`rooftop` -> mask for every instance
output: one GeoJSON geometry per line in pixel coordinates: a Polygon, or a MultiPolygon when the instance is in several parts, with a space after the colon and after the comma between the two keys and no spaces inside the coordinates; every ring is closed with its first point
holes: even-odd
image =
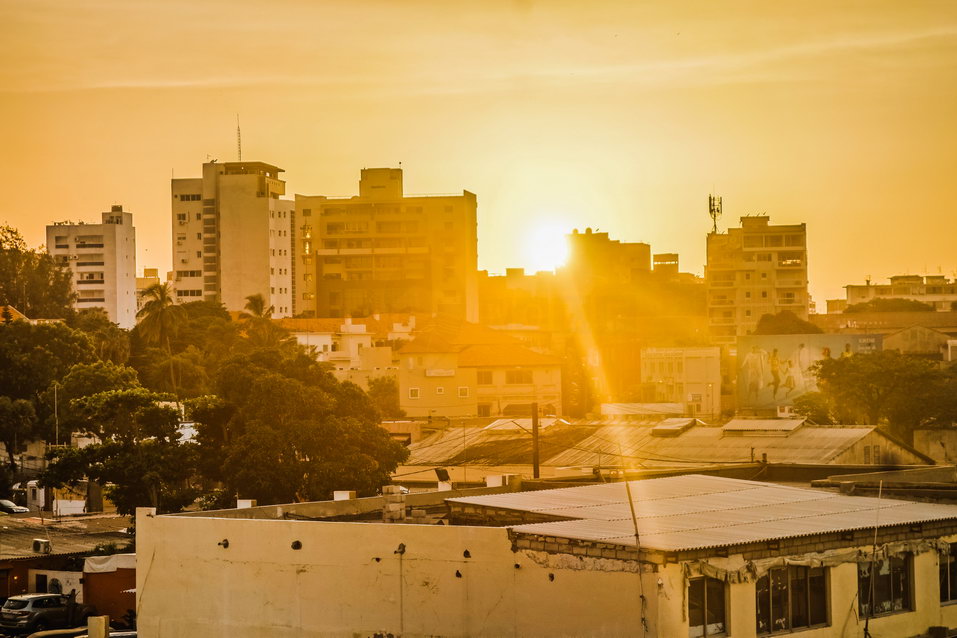
{"type": "MultiPolygon", "coordinates": [[[[957,506],[839,495],[830,492],[743,480],[691,474],[682,476],[629,482],[637,523],[641,548],[669,552],[732,546],[764,541],[855,530],[879,528],[936,521],[957,521],[957,506]]],[[[555,521],[511,526],[515,533],[542,535],[635,547],[637,543],[625,482],[589,486],[447,499],[450,504],[520,511],[555,517],[555,521]]]]}

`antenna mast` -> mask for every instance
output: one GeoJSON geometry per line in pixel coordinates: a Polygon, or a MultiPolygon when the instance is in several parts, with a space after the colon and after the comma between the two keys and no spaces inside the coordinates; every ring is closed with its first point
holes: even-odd
{"type": "Polygon", "coordinates": [[[722,198],[713,195],[709,195],[709,215],[713,222],[713,226],[712,233],[717,234],[717,221],[722,213],[722,198]]]}
{"type": "Polygon", "coordinates": [[[238,161],[241,162],[242,160],[241,135],[239,115],[237,113],[237,143],[238,161]]]}

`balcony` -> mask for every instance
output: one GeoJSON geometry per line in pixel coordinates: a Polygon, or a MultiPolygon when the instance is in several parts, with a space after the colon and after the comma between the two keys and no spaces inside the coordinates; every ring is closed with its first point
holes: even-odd
{"type": "Polygon", "coordinates": [[[85,280],[81,280],[77,281],[77,285],[102,285],[105,283],[103,279],[94,280],[90,279],[85,280]]]}
{"type": "Polygon", "coordinates": [[[89,297],[91,298],[81,298],[77,299],[77,303],[105,303],[105,298],[101,298],[99,297],[95,298],[89,297]]]}
{"type": "Polygon", "coordinates": [[[77,250],[78,249],[104,248],[104,243],[79,243],[79,241],[76,245],[77,250]]]}
{"type": "Polygon", "coordinates": [[[104,266],[106,264],[101,261],[92,261],[88,262],[77,262],[76,266],[79,267],[100,266],[104,266]]]}

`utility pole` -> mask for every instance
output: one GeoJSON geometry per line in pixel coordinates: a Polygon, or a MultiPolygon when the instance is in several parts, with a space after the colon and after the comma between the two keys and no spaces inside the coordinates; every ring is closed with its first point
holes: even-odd
{"type": "Polygon", "coordinates": [[[538,403],[534,401],[531,405],[532,437],[533,448],[532,453],[533,478],[537,479],[540,478],[540,461],[539,438],[539,422],[538,403]]]}

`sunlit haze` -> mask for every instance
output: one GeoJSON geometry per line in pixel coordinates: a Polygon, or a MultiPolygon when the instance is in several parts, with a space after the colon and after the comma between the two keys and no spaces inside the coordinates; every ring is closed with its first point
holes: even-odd
{"type": "Polygon", "coordinates": [[[953,273],[957,267],[952,239],[957,235],[957,2],[780,3],[490,2],[453,6],[442,2],[240,2],[0,1],[0,29],[0,168],[5,186],[0,220],[18,226],[33,245],[42,243],[44,225],[56,219],[94,220],[114,202],[133,212],[138,234],[138,267],[170,268],[169,177],[198,176],[206,159],[236,160],[236,114],[242,121],[243,159],[271,162],[285,169],[287,193],[355,195],[360,168],[403,165],[407,193],[476,192],[478,199],[479,267],[502,273],[507,267],[552,268],[560,259],[524,221],[544,211],[562,211],[564,227],[599,227],[614,239],[650,242],[653,252],[678,252],[683,271],[703,273],[708,192],[724,196],[723,230],[743,215],[767,211],[774,223],[808,223],[810,291],[818,302],[842,294],[841,285],[903,273],[953,273]]]}

